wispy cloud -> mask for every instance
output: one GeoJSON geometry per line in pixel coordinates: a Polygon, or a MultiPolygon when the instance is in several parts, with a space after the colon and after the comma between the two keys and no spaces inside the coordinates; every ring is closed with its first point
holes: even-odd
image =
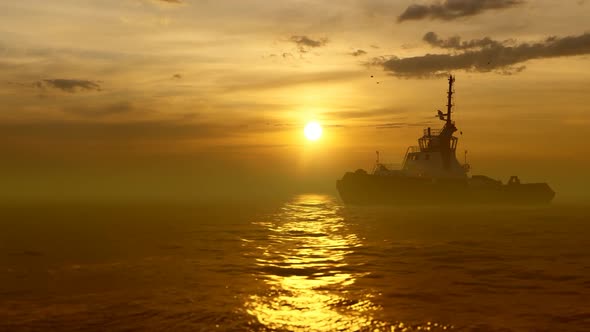
{"type": "Polygon", "coordinates": [[[411,127],[415,127],[428,126],[433,124],[435,122],[431,121],[422,121],[420,122],[396,122],[384,123],[375,125],[376,130],[377,129],[393,129],[411,127]]]}
{"type": "Polygon", "coordinates": [[[44,88],[49,87],[61,90],[66,92],[73,93],[81,91],[101,91],[101,87],[98,81],[83,80],[73,79],[45,79],[35,83],[35,86],[39,88],[44,88]]]}
{"type": "Polygon", "coordinates": [[[393,116],[399,119],[401,114],[404,114],[407,110],[403,108],[395,108],[391,107],[391,108],[360,109],[350,109],[346,110],[334,111],[323,113],[328,118],[340,121],[343,120],[378,120],[382,121],[387,118],[389,122],[393,116]]]}
{"type": "Polygon", "coordinates": [[[114,122],[92,121],[83,120],[75,121],[46,121],[40,122],[22,122],[16,123],[0,122],[0,149],[9,143],[8,136],[25,144],[40,145],[54,143],[58,145],[65,144],[69,146],[84,146],[92,141],[104,146],[113,145],[123,146],[137,142],[152,142],[156,141],[165,142],[215,138],[220,137],[229,137],[251,129],[237,125],[225,125],[214,123],[187,123],[177,120],[154,120],[114,122]]]}
{"type": "Polygon", "coordinates": [[[434,32],[429,32],[424,35],[423,40],[424,41],[432,46],[442,48],[461,50],[471,49],[476,48],[491,47],[506,46],[515,42],[512,40],[508,40],[500,42],[487,37],[480,39],[475,39],[467,41],[461,41],[461,37],[457,36],[453,36],[446,39],[442,39],[434,32]]]}
{"type": "Polygon", "coordinates": [[[420,56],[406,58],[390,57],[379,57],[372,60],[370,64],[380,66],[386,71],[395,76],[404,77],[429,77],[447,74],[452,71],[463,70],[478,72],[487,72],[496,71],[503,74],[507,74],[522,71],[524,67],[514,67],[529,60],[590,54],[590,32],[578,36],[550,37],[538,43],[522,43],[511,46],[505,43],[484,39],[462,42],[458,40],[454,42],[442,41],[442,47],[458,49],[466,49],[462,52],[450,54],[427,54],[420,56]]]}
{"type": "Polygon", "coordinates": [[[312,73],[288,74],[278,74],[274,77],[270,78],[265,77],[259,78],[248,78],[248,80],[240,80],[225,86],[225,91],[229,92],[246,91],[256,91],[278,89],[300,85],[317,84],[324,84],[336,82],[344,82],[358,77],[359,75],[358,71],[350,70],[346,71],[329,71],[312,73]]]}
{"type": "Polygon", "coordinates": [[[126,115],[132,113],[146,113],[150,111],[145,110],[141,110],[129,102],[117,102],[119,103],[114,103],[103,106],[93,106],[85,107],[80,105],[73,107],[68,107],[63,109],[63,112],[74,115],[84,118],[100,118],[109,116],[126,115]]]}
{"type": "Polygon", "coordinates": [[[366,55],[367,53],[367,52],[361,49],[359,49],[349,54],[356,57],[366,55]]]}
{"type": "Polygon", "coordinates": [[[330,41],[326,38],[314,39],[304,35],[295,35],[291,36],[289,40],[297,45],[298,48],[301,53],[306,53],[310,49],[314,48],[318,48],[326,45],[330,41]]]}
{"type": "Polygon", "coordinates": [[[486,11],[493,10],[505,9],[520,5],[525,2],[521,0],[447,0],[441,3],[436,3],[428,5],[422,5],[414,4],[409,6],[398,18],[398,22],[413,20],[432,19],[451,20],[463,17],[478,15],[486,11]]]}
{"type": "Polygon", "coordinates": [[[174,4],[179,4],[184,2],[180,0],[156,0],[154,1],[167,3],[174,4]]]}

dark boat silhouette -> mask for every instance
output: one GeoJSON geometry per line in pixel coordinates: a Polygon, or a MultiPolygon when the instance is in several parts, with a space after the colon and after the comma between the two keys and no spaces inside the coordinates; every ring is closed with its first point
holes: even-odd
{"type": "Polygon", "coordinates": [[[452,118],[453,99],[455,78],[451,75],[448,80],[449,84],[448,91],[447,112],[438,111],[438,118],[446,123],[439,131],[427,127],[418,141],[419,145],[409,147],[406,152],[401,169],[393,170],[378,161],[370,174],[362,169],[352,172],[347,172],[337,183],[337,188],[341,198],[346,204],[426,205],[447,204],[549,204],[556,194],[547,183],[521,183],[517,176],[512,176],[506,184],[483,175],[469,176],[470,167],[467,163],[461,164],[456,157],[458,138],[452,135],[458,130],[452,118]]]}

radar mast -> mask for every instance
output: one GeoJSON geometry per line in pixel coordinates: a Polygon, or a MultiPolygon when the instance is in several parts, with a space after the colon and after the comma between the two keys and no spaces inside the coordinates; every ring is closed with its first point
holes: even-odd
{"type": "Polygon", "coordinates": [[[449,84],[448,95],[447,109],[446,120],[447,124],[451,124],[451,117],[453,104],[452,103],[452,97],[454,92],[453,87],[453,85],[455,81],[455,77],[451,75],[449,75],[449,79],[448,80],[449,84]]]}

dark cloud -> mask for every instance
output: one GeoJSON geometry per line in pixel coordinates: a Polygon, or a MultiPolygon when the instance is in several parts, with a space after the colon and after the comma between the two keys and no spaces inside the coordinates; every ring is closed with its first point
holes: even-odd
{"type": "Polygon", "coordinates": [[[526,68],[526,66],[522,65],[524,66],[517,66],[507,67],[496,71],[497,73],[501,75],[510,76],[521,72],[525,70],[526,68]]]}
{"type": "Polygon", "coordinates": [[[180,74],[175,74],[171,77],[174,79],[182,79],[182,75],[180,74]]]}
{"type": "Polygon", "coordinates": [[[156,0],[157,2],[161,2],[173,4],[179,4],[183,2],[180,0],[156,0]]]}
{"type": "MultiPolygon", "coordinates": [[[[528,60],[590,54],[590,32],[577,36],[551,37],[541,42],[533,43],[523,43],[509,46],[499,42],[487,42],[486,46],[476,49],[469,48],[460,53],[450,54],[428,54],[421,56],[406,58],[390,57],[386,58],[382,57],[375,58],[368,64],[380,66],[393,75],[401,77],[428,77],[442,75],[458,70],[464,70],[478,72],[484,72],[497,71],[503,74],[519,72],[523,70],[523,66],[516,66],[528,60]]],[[[478,41],[466,41],[467,45],[482,43],[478,41]]]]}
{"type": "Polygon", "coordinates": [[[398,18],[398,22],[410,20],[433,19],[451,20],[463,17],[476,15],[489,10],[507,9],[522,4],[524,0],[447,0],[441,3],[436,3],[429,5],[420,5],[414,4],[409,6],[398,18]]]}
{"type": "Polygon", "coordinates": [[[65,79],[45,79],[47,80],[42,80],[35,83],[35,86],[39,88],[44,88],[49,87],[61,90],[67,92],[72,93],[80,91],[101,91],[100,82],[87,80],[65,79]]]}
{"type": "Polygon", "coordinates": [[[366,55],[367,53],[367,52],[361,49],[359,49],[355,51],[349,54],[351,54],[351,55],[356,57],[366,55]]]}
{"type": "Polygon", "coordinates": [[[424,35],[423,40],[424,41],[434,47],[453,49],[462,50],[487,47],[496,47],[506,45],[515,42],[510,40],[501,42],[493,40],[488,37],[481,39],[476,39],[468,41],[461,41],[461,38],[458,36],[454,36],[447,39],[440,39],[436,33],[432,32],[429,32],[424,35]]]}
{"type": "Polygon", "coordinates": [[[290,41],[296,44],[300,52],[304,53],[308,51],[309,49],[314,48],[322,47],[328,43],[328,39],[324,38],[318,39],[313,39],[307,36],[301,35],[297,35],[295,36],[291,36],[290,41]]]}

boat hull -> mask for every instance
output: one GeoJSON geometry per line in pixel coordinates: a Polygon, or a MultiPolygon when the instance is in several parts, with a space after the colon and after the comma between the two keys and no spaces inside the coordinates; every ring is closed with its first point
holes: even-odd
{"type": "Polygon", "coordinates": [[[382,176],[363,173],[349,173],[345,174],[342,179],[337,181],[337,188],[341,198],[345,204],[354,205],[395,205],[399,206],[414,205],[427,205],[454,204],[458,205],[471,204],[503,204],[526,205],[549,204],[553,199],[556,193],[545,183],[513,184],[497,184],[483,185],[470,182],[469,179],[453,180],[447,180],[400,176],[382,176]]]}

